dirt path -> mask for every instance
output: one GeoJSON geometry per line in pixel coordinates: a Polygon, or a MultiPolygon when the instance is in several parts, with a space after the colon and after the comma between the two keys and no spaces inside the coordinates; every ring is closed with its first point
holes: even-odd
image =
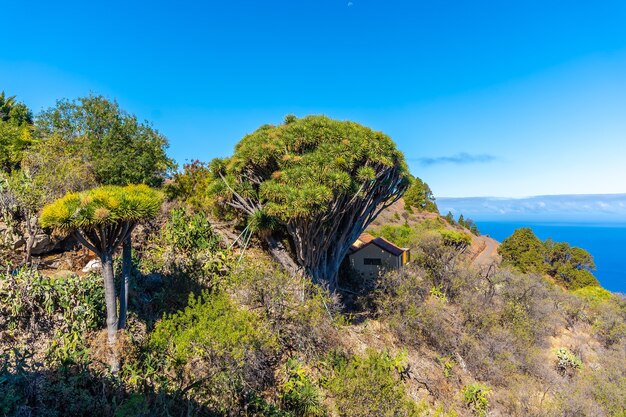
{"type": "Polygon", "coordinates": [[[500,259],[500,255],[496,252],[499,245],[497,241],[489,237],[481,236],[480,238],[485,244],[484,248],[473,261],[473,265],[477,266],[481,266],[488,265],[495,261],[500,259]]]}

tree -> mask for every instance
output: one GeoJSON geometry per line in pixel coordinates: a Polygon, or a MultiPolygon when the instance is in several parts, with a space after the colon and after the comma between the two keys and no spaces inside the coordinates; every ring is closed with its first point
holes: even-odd
{"type": "Polygon", "coordinates": [[[451,225],[455,225],[456,223],[454,216],[450,210],[447,215],[445,217],[446,221],[451,225]]]}
{"type": "Polygon", "coordinates": [[[541,273],[545,272],[545,263],[546,252],[544,244],[534,234],[530,228],[521,228],[514,231],[512,235],[504,240],[498,249],[498,253],[502,256],[503,262],[515,267],[524,273],[532,272],[537,273],[541,273]]]}
{"type": "MultiPolygon", "coordinates": [[[[79,193],[72,193],[44,207],[40,219],[41,225],[74,235],[78,241],[98,255],[102,263],[107,313],[107,328],[109,344],[114,347],[118,328],[125,325],[128,295],[123,284],[119,296],[119,316],[117,308],[117,298],[114,282],[113,257],[116,250],[130,235],[138,223],[154,216],[158,213],[162,199],[161,194],[145,185],[130,185],[125,187],[115,186],[106,186],[79,193]]],[[[111,361],[112,370],[117,372],[119,365],[115,349],[111,361]]]]}
{"type": "Polygon", "coordinates": [[[406,209],[413,207],[423,211],[439,213],[435,200],[435,199],[429,186],[418,177],[411,177],[411,183],[403,197],[406,209]]]}
{"type": "Polygon", "coordinates": [[[16,101],[15,96],[7,97],[4,92],[0,92],[0,170],[7,172],[13,171],[19,168],[23,153],[33,142],[31,133],[32,129],[32,114],[28,108],[22,103],[16,101]]]}
{"type": "Polygon", "coordinates": [[[577,247],[571,247],[567,242],[553,242],[550,238],[543,243],[546,249],[546,266],[548,275],[554,278],[566,286],[569,290],[574,290],[588,286],[597,286],[600,284],[590,271],[595,270],[595,264],[592,256],[586,251],[577,247]]]}
{"type": "MultiPolygon", "coordinates": [[[[94,180],[97,184],[122,186],[130,184],[146,184],[150,186],[160,186],[168,175],[176,168],[176,163],[165,154],[168,144],[167,139],[146,122],[140,123],[135,115],[126,112],[120,108],[117,102],[108,100],[102,96],[91,95],[72,101],[62,100],[54,107],[43,113],[37,120],[38,132],[42,139],[42,144],[30,156],[30,160],[38,160],[41,167],[51,167],[51,156],[58,156],[60,149],[65,151],[65,158],[57,158],[65,163],[58,166],[75,169],[66,171],[75,179],[94,180]],[[83,162],[78,164],[73,163],[77,159],[83,162]],[[81,170],[82,174],[76,175],[81,170]]],[[[131,260],[131,244],[129,235],[123,245],[122,280],[127,292],[130,278],[131,260]]],[[[68,191],[80,191],[88,181],[84,181],[68,191]]],[[[69,185],[70,181],[61,181],[56,184],[69,185]]],[[[59,178],[56,173],[49,178],[59,178]]]]}
{"type": "Polygon", "coordinates": [[[240,215],[265,228],[267,239],[271,250],[276,253],[276,237],[281,233],[285,234],[292,249],[292,265],[287,261],[281,262],[291,269],[298,266],[311,276],[315,282],[324,283],[332,290],[336,290],[338,269],[350,246],[383,209],[399,199],[409,185],[409,174],[402,154],[388,136],[352,122],[333,120],[324,116],[309,116],[299,119],[290,116],[283,125],[265,125],[242,139],[236,146],[234,155],[228,159],[212,161],[211,168],[214,179],[211,191],[222,206],[230,206],[240,215]]]}
{"type": "Polygon", "coordinates": [[[160,186],[165,178],[176,166],[173,160],[166,156],[165,150],[168,146],[168,140],[148,124],[138,122],[137,117],[122,110],[117,103],[100,96],[91,95],[72,101],[62,100],[54,107],[41,114],[37,120],[38,133],[44,141],[53,136],[57,136],[64,145],[71,148],[77,148],[75,143],[80,142],[85,159],[90,163],[98,183],[105,185],[122,185],[144,183],[150,186],[160,186]]]}

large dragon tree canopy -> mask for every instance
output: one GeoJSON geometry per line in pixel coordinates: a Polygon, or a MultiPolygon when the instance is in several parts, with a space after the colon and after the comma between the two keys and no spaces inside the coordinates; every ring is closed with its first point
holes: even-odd
{"type": "Polygon", "coordinates": [[[162,196],[160,192],[145,185],[130,185],[126,186],[106,186],[77,193],[70,193],[43,208],[40,218],[42,227],[50,227],[65,233],[77,232],[79,237],[87,236],[98,251],[103,250],[107,246],[114,248],[123,240],[137,223],[155,216],[159,211],[162,200],[162,196]]]}
{"type": "Polygon", "coordinates": [[[409,173],[403,156],[389,136],[353,122],[334,120],[324,116],[309,116],[298,119],[290,115],[282,125],[265,125],[240,140],[231,158],[213,161],[211,168],[216,178],[211,189],[220,201],[252,219],[259,212],[276,220],[292,239],[296,261],[316,279],[326,281],[334,288],[339,264],[354,240],[385,206],[395,201],[402,195],[409,183],[409,173]]]}

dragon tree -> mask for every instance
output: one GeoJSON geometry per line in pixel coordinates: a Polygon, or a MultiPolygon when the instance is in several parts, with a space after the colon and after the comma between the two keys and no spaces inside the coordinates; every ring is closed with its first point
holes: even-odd
{"type": "Polygon", "coordinates": [[[115,350],[116,335],[120,323],[125,323],[128,296],[125,282],[121,284],[119,298],[119,315],[117,310],[118,298],[115,288],[115,280],[113,264],[113,257],[118,247],[129,238],[137,224],[156,215],[160,209],[162,197],[159,192],[145,185],[130,185],[125,187],[117,186],[106,186],[89,190],[79,193],[70,193],[43,208],[40,220],[42,226],[53,228],[60,232],[73,234],[80,243],[95,253],[101,259],[103,274],[107,315],[107,326],[108,342],[113,348],[111,363],[112,371],[117,371],[119,364],[115,350]]]}
{"type": "Polygon", "coordinates": [[[388,136],[353,122],[334,120],[324,116],[309,116],[299,119],[289,115],[281,126],[265,125],[245,137],[236,145],[234,154],[230,158],[214,160],[211,164],[213,179],[211,190],[222,213],[232,210],[251,225],[262,230],[271,250],[277,248],[276,242],[287,239],[291,261],[275,256],[283,265],[293,270],[293,265],[310,276],[314,281],[328,286],[332,292],[336,289],[339,268],[351,245],[380,212],[400,198],[409,184],[410,178],[403,155],[388,136]]]}

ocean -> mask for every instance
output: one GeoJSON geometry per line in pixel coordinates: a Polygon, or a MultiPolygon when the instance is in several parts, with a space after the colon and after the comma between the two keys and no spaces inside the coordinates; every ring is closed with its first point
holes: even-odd
{"type": "Polygon", "coordinates": [[[525,227],[530,227],[541,240],[551,238],[555,241],[563,241],[586,250],[594,257],[597,269],[593,272],[604,288],[614,292],[626,293],[626,224],[595,223],[569,223],[533,222],[475,221],[481,233],[489,236],[501,242],[518,228],[525,227]]]}

